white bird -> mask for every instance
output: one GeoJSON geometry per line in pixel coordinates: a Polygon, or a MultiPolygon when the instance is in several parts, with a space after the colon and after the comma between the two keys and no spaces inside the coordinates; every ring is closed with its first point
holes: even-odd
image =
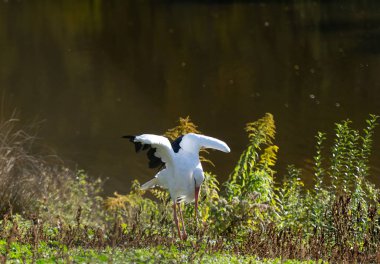
{"type": "Polygon", "coordinates": [[[145,134],[138,136],[124,136],[124,138],[129,138],[135,145],[136,152],[149,149],[147,155],[150,161],[148,167],[153,168],[160,167],[161,170],[156,174],[154,178],[141,186],[141,190],[145,190],[157,186],[159,186],[169,191],[173,204],[174,219],[180,239],[186,239],[186,235],[180,203],[183,202],[189,203],[195,200],[195,217],[197,217],[198,199],[200,187],[205,178],[199,156],[199,152],[201,148],[210,148],[222,151],[228,153],[230,149],[225,142],[211,137],[190,133],[176,139],[171,143],[167,137],[150,134],[145,134]],[[178,205],[181,222],[184,235],[182,238],[179,225],[176,206],[178,205]]]}

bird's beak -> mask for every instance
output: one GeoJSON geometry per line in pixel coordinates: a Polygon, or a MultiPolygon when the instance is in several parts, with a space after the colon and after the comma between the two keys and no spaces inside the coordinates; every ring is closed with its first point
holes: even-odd
{"type": "Polygon", "coordinates": [[[197,187],[196,185],[195,190],[195,219],[197,220],[198,202],[198,199],[199,195],[200,187],[197,187]]]}

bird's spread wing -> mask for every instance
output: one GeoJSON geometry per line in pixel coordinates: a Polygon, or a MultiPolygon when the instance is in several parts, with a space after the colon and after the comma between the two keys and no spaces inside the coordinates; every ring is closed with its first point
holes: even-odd
{"type": "Polygon", "coordinates": [[[148,148],[147,156],[149,160],[149,167],[151,168],[162,167],[166,163],[171,163],[173,159],[173,155],[174,153],[170,141],[165,137],[156,135],[148,134],[144,134],[139,136],[124,136],[124,138],[129,138],[131,142],[135,143],[135,148],[136,152],[143,150],[147,150],[148,148]]]}
{"type": "Polygon", "coordinates": [[[226,143],[218,139],[212,137],[191,133],[184,135],[183,137],[179,144],[181,148],[189,152],[198,153],[201,147],[202,148],[210,148],[222,151],[227,153],[230,152],[230,149],[226,143]]]}

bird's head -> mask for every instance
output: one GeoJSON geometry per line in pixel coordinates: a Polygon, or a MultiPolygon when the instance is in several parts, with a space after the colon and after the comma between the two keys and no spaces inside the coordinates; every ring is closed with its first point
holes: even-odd
{"type": "Polygon", "coordinates": [[[195,169],[193,173],[194,178],[195,194],[195,217],[197,220],[198,203],[198,199],[201,185],[205,179],[204,174],[202,169],[195,169]]]}

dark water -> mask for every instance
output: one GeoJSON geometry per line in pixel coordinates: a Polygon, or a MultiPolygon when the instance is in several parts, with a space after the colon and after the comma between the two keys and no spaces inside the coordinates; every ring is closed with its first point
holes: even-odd
{"type": "MultiPolygon", "coordinates": [[[[276,143],[280,148],[277,170],[280,178],[287,164],[295,164],[309,171],[314,147],[314,135],[320,130],[332,133],[333,123],[350,117],[359,128],[369,113],[380,114],[380,1],[143,1],[81,0],[50,1],[2,0],[0,4],[0,87],[3,100],[2,116],[17,108],[25,125],[33,119],[44,120],[39,135],[44,143],[54,150],[66,161],[88,171],[92,175],[107,178],[106,192],[127,192],[131,179],[137,178],[144,182],[155,173],[145,168],[145,155],[135,156],[132,146],[119,137],[124,134],[155,133],[160,134],[175,125],[178,117],[190,115],[203,133],[225,140],[233,150],[229,155],[213,151],[209,157],[217,164],[214,170],[222,181],[226,179],[247,142],[243,128],[246,122],[255,120],[269,112],[274,115],[277,127],[276,143]]],[[[372,164],[375,176],[379,174],[380,138],[376,135],[372,164]]],[[[305,181],[311,180],[306,172],[305,181]]]]}

